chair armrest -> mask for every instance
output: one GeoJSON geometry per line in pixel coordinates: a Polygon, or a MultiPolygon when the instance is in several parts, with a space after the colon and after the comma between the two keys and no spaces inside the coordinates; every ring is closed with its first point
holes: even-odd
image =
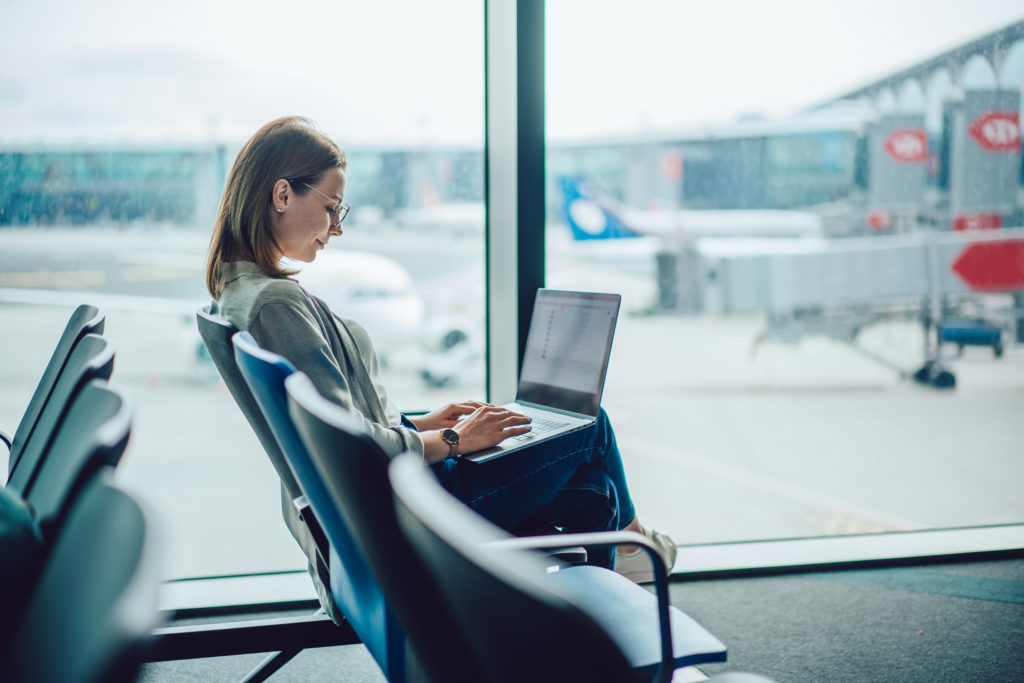
{"type": "Polygon", "coordinates": [[[559,560],[560,563],[571,566],[576,565],[581,565],[587,563],[588,555],[586,549],[581,546],[571,546],[573,547],[559,548],[548,554],[553,558],[559,560]]]}
{"type": "Polygon", "coordinates": [[[322,558],[326,563],[329,556],[329,542],[305,495],[301,495],[293,499],[292,503],[297,511],[300,518],[309,530],[312,537],[322,558]]]}
{"type": "Polygon", "coordinates": [[[550,536],[514,537],[492,542],[486,545],[504,548],[535,550],[544,550],[575,545],[598,547],[609,547],[621,545],[637,545],[651,557],[654,573],[662,651],[662,664],[654,681],[670,681],[674,670],[674,658],[669,611],[668,574],[663,562],[655,546],[646,536],[630,531],[576,533],[550,536]]]}

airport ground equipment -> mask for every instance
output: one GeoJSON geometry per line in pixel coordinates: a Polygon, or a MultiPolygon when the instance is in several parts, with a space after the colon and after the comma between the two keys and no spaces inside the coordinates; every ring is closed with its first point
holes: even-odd
{"type": "Polygon", "coordinates": [[[9,452],[8,475],[14,468],[26,444],[31,438],[38,420],[71,353],[80,340],[87,334],[102,335],[106,316],[94,306],[82,304],[77,307],[69,319],[12,438],[0,431],[0,439],[7,447],[9,452]]]}
{"type": "MultiPolygon", "coordinates": [[[[669,292],[658,300],[695,304],[689,311],[717,314],[764,314],[767,320],[766,338],[794,342],[808,335],[824,335],[845,343],[898,371],[901,376],[939,387],[955,386],[955,378],[942,362],[937,331],[955,303],[977,301],[988,295],[1012,295],[1018,302],[1024,289],[1024,228],[977,231],[921,231],[908,234],[815,240],[698,240],[683,249],[659,254],[659,292],[668,286],[687,293],[685,297],[669,292]],[[906,370],[856,345],[859,332],[874,323],[901,317],[920,320],[925,330],[924,364],[916,371],[906,370]]],[[[1009,324],[1014,316],[1019,330],[1024,312],[1017,306],[1004,312],[1009,324]]]]}
{"type": "Polygon", "coordinates": [[[149,516],[132,497],[112,485],[106,472],[94,477],[71,508],[66,524],[60,531],[14,637],[0,656],[0,679],[7,681],[57,681],[79,683],[135,681],[150,633],[158,619],[156,607],[159,572],[158,548],[149,516]]]}
{"type": "Polygon", "coordinates": [[[405,454],[392,459],[389,471],[400,527],[454,610],[461,629],[458,640],[473,649],[486,670],[486,680],[501,683],[528,680],[636,680],[671,681],[676,668],[726,660],[726,647],[690,617],[669,604],[667,571],[654,545],[644,536],[626,531],[514,538],[477,515],[443,489],[416,457],[405,454]],[[614,571],[594,566],[578,566],[547,573],[535,550],[568,541],[589,547],[636,544],[651,556],[655,577],[655,596],[614,571]]]}
{"type": "Polygon", "coordinates": [[[1002,338],[1002,328],[996,325],[992,325],[984,320],[951,318],[953,319],[945,319],[938,327],[938,342],[943,343],[949,343],[957,345],[959,354],[962,354],[965,346],[990,346],[996,358],[1003,356],[1004,348],[1002,338]]]}

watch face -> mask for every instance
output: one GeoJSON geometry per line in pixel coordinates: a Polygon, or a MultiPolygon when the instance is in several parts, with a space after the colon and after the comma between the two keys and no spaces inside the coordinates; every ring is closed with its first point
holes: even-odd
{"type": "Polygon", "coordinates": [[[459,442],[459,437],[458,433],[451,429],[445,429],[442,433],[442,437],[444,441],[451,445],[457,445],[459,442]]]}

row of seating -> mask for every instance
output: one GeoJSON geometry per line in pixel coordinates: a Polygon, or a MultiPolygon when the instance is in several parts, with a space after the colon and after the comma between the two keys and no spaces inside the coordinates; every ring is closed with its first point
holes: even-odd
{"type": "Polygon", "coordinates": [[[80,306],[72,315],[12,437],[0,435],[9,452],[6,484],[0,491],[0,605],[0,681],[134,681],[152,630],[157,623],[158,547],[153,537],[151,517],[138,502],[113,484],[112,473],[125,450],[131,429],[131,408],[122,392],[108,383],[113,367],[114,349],[102,335],[105,316],[93,306],[80,306]]]}
{"type": "MultiPolygon", "coordinates": [[[[473,513],[443,490],[415,455],[389,458],[351,415],[319,394],[308,378],[206,308],[197,313],[200,331],[213,360],[281,477],[283,510],[290,529],[306,553],[326,616],[191,627],[161,627],[155,606],[159,568],[151,521],[144,507],[113,484],[112,473],[125,450],[131,427],[131,411],[123,393],[110,385],[115,351],[103,335],[104,316],[95,307],[81,306],[72,316],[12,438],[0,434],[10,453],[7,484],[0,491],[0,574],[0,680],[81,681],[135,680],[141,661],[203,657],[280,649],[245,680],[265,680],[303,648],[363,642],[389,681],[653,680],[668,682],[679,667],[725,660],[725,646],[668,601],[667,575],[657,560],[654,594],[606,569],[572,563],[549,552],[568,547],[636,544],[657,555],[644,537],[626,532],[513,538],[473,513]]],[[[729,674],[723,681],[764,680],[744,674],[729,674]]]]}
{"type": "MultiPolygon", "coordinates": [[[[649,680],[669,681],[678,668],[726,660],[725,646],[668,601],[667,575],[648,539],[629,532],[513,538],[473,513],[443,490],[418,458],[408,454],[391,460],[354,417],[319,394],[311,381],[285,359],[260,347],[248,332],[239,332],[208,308],[197,313],[200,332],[233,396],[264,444],[276,468],[301,491],[297,503],[328,564],[329,603],[324,609],[345,619],[368,648],[389,681],[649,680]],[[610,571],[592,566],[566,566],[534,551],[582,545],[609,546],[626,543],[639,545],[655,557],[655,595],[610,571]]],[[[271,660],[275,669],[294,651],[271,660]]]]}

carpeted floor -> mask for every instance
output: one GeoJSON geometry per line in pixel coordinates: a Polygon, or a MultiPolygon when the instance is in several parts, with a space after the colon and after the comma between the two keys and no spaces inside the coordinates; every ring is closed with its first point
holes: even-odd
{"type": "MultiPolygon", "coordinates": [[[[994,561],[672,583],[672,601],[729,646],[729,662],[700,667],[708,675],[723,671],[750,671],[774,678],[778,683],[869,682],[919,683],[1003,683],[1024,682],[1024,559],[994,561]]],[[[376,683],[385,680],[363,645],[306,650],[269,680],[279,682],[350,681],[376,683]]],[[[139,680],[149,683],[169,681],[238,681],[263,658],[262,654],[146,665],[139,680]]]]}
{"type": "Polygon", "coordinates": [[[1024,680],[1024,559],[790,575],[784,576],[676,583],[671,586],[672,601],[729,646],[729,663],[700,667],[707,674],[728,670],[750,671],[774,678],[781,683],[864,682],[891,681],[895,683],[980,682],[1007,683],[1024,680]]]}

